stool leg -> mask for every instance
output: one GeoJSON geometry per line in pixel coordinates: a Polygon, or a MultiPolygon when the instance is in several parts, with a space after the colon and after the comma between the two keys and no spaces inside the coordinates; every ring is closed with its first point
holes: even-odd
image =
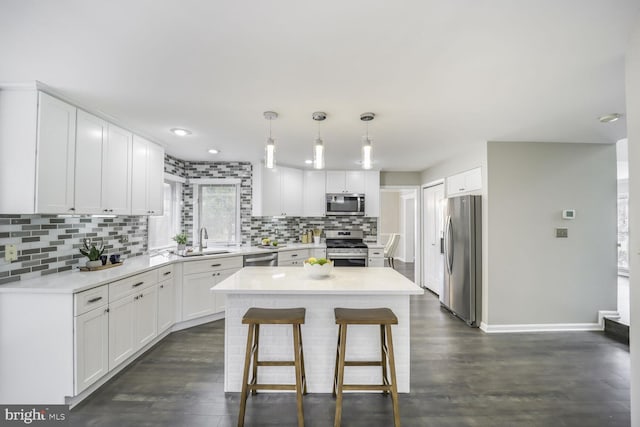
{"type": "Polygon", "coordinates": [[[336,387],[338,379],[339,358],[340,352],[340,343],[341,345],[340,337],[341,333],[342,325],[339,325],[338,335],[336,349],[336,354],[334,371],[334,375],[333,388],[332,395],[335,399],[336,395],[336,387]]]}
{"type": "Polygon", "coordinates": [[[300,344],[301,364],[302,372],[303,390],[303,394],[307,395],[307,389],[306,374],[305,370],[304,353],[302,336],[301,331],[301,325],[297,325],[298,332],[300,339],[300,344]]]}
{"type": "MultiPolygon", "coordinates": [[[[382,377],[382,385],[389,385],[388,375],[387,370],[387,361],[385,349],[386,340],[385,333],[385,326],[380,324],[380,337],[381,355],[382,377]]],[[[383,394],[388,394],[388,391],[383,391],[383,394]]]]}
{"type": "Polygon", "coordinates": [[[301,338],[299,325],[293,325],[294,354],[295,366],[296,386],[297,408],[298,427],[304,427],[304,416],[302,396],[303,392],[302,376],[303,378],[301,363],[301,338]]]}
{"type": "Polygon", "coordinates": [[[338,376],[336,398],[336,406],[334,423],[334,427],[341,427],[342,404],[345,360],[346,348],[346,344],[347,324],[341,324],[339,328],[339,345],[340,343],[338,366],[338,376]]]}
{"type": "MultiPolygon", "coordinates": [[[[259,338],[260,324],[256,324],[254,330],[254,340],[255,352],[253,356],[252,384],[258,384],[258,378],[257,380],[258,372],[259,350],[259,338]]],[[[258,390],[252,390],[252,395],[256,395],[258,390]]]]}
{"type": "Polygon", "coordinates": [[[251,359],[251,350],[253,345],[254,333],[254,324],[249,324],[249,327],[247,337],[247,342],[245,358],[242,389],[241,395],[240,406],[238,421],[238,427],[243,427],[246,407],[247,394],[249,370],[251,359]]]}
{"type": "Polygon", "coordinates": [[[396,373],[395,364],[395,360],[393,348],[391,325],[386,325],[387,345],[389,352],[389,366],[391,374],[391,380],[392,384],[391,391],[393,407],[394,419],[394,427],[400,427],[400,419],[398,398],[397,385],[396,373]]]}

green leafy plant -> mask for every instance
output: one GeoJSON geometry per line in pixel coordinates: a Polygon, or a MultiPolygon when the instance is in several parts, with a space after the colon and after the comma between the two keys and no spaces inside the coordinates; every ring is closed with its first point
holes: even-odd
{"type": "Polygon", "coordinates": [[[186,233],[181,233],[174,236],[173,239],[175,241],[180,245],[185,245],[187,242],[187,238],[188,238],[186,233]]]}
{"type": "Polygon", "coordinates": [[[95,261],[99,260],[104,251],[104,243],[101,241],[99,247],[96,247],[96,243],[91,243],[89,239],[85,239],[83,243],[84,249],[80,248],[80,253],[85,256],[88,257],[90,261],[95,261]]]}

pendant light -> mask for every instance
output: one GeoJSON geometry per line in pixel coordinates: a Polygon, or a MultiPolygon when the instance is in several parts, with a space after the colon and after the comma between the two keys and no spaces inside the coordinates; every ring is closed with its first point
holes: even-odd
{"type": "Polygon", "coordinates": [[[318,122],[318,135],[314,142],[313,151],[313,167],[316,169],[324,169],[324,144],[322,139],[320,135],[320,122],[325,120],[327,116],[325,112],[314,112],[312,115],[312,119],[318,122]]]}
{"type": "Polygon", "coordinates": [[[276,112],[270,111],[266,111],[263,113],[266,120],[269,120],[269,136],[265,148],[265,157],[264,164],[265,168],[272,169],[275,167],[275,142],[271,134],[271,124],[273,120],[277,119],[278,115],[276,112]]]}
{"type": "Polygon", "coordinates": [[[362,151],[362,169],[371,169],[372,165],[372,145],[371,140],[368,133],[368,123],[375,118],[375,114],[371,112],[361,114],[360,119],[366,123],[366,134],[363,138],[362,151]]]}

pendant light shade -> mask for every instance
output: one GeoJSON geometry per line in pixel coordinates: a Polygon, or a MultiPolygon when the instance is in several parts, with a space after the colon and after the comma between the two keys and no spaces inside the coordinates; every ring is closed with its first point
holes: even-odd
{"type": "Polygon", "coordinates": [[[266,143],[265,147],[265,151],[264,164],[265,168],[272,169],[275,167],[275,142],[271,135],[271,122],[276,119],[277,119],[278,115],[276,112],[270,111],[265,111],[264,114],[265,119],[269,121],[269,136],[266,143]]]}
{"type": "Polygon", "coordinates": [[[316,169],[324,169],[324,144],[322,139],[318,137],[315,140],[313,150],[313,167],[316,169]]]}
{"type": "Polygon", "coordinates": [[[314,169],[324,169],[324,144],[322,139],[320,135],[320,122],[325,120],[327,116],[325,112],[314,112],[312,116],[313,120],[318,121],[318,135],[314,142],[313,149],[313,165],[314,169]]]}
{"type": "Polygon", "coordinates": [[[369,137],[368,130],[368,123],[375,118],[375,114],[371,112],[361,114],[360,119],[366,123],[366,134],[363,138],[362,151],[362,161],[361,161],[363,169],[371,169],[372,165],[372,142],[369,137]]]}
{"type": "Polygon", "coordinates": [[[372,149],[371,140],[367,136],[363,138],[362,153],[362,169],[371,169],[372,165],[372,149]]]}

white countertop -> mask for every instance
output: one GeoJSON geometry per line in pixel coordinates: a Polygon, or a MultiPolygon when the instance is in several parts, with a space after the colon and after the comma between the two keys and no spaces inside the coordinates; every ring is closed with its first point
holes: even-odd
{"type": "Polygon", "coordinates": [[[246,267],[213,287],[212,291],[217,293],[238,294],[330,294],[397,295],[414,295],[423,294],[424,290],[393,269],[386,267],[335,267],[330,276],[322,279],[312,279],[308,277],[304,269],[299,267],[246,267]]]}
{"type": "Polygon", "coordinates": [[[269,252],[312,248],[323,249],[327,246],[323,244],[300,244],[295,243],[271,248],[264,248],[257,246],[225,247],[208,247],[202,256],[183,257],[171,254],[151,256],[147,255],[126,259],[121,266],[103,270],[84,272],[75,269],[68,271],[0,285],[0,293],[75,293],[118,280],[172,263],[196,261],[200,260],[239,256],[269,252]],[[206,255],[207,250],[213,251],[218,250],[225,250],[230,252],[225,254],[206,255]]]}

